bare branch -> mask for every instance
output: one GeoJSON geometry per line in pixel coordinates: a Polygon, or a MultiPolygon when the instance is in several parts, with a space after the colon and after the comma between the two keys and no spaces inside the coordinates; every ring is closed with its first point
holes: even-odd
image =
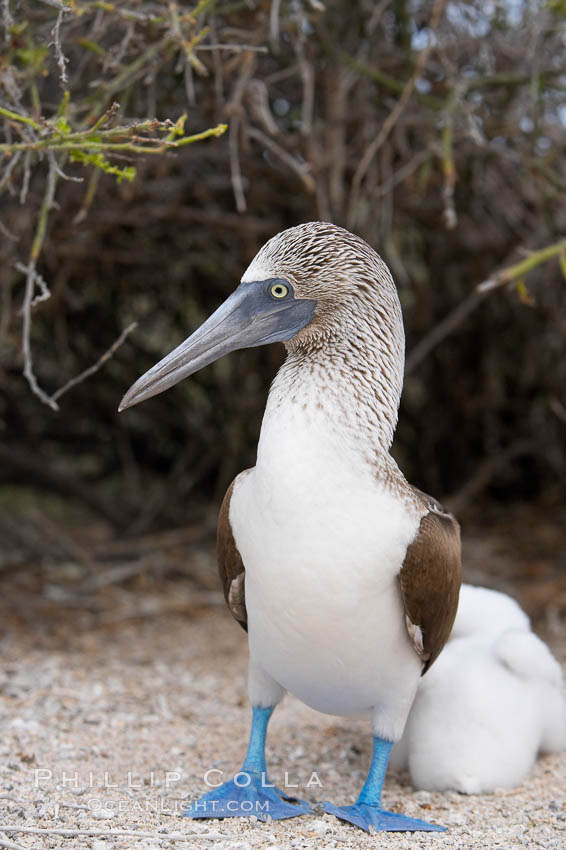
{"type": "Polygon", "coordinates": [[[270,110],[268,89],[264,81],[254,77],[248,84],[246,95],[246,100],[253,118],[256,122],[260,124],[267,133],[275,136],[278,132],[278,127],[270,110]]]}
{"type": "Polygon", "coordinates": [[[474,290],[415,346],[407,358],[405,372],[406,376],[411,374],[431,352],[436,346],[457,329],[463,322],[479,305],[486,294],[474,290]]]}
{"type": "Polygon", "coordinates": [[[57,175],[62,179],[66,181],[80,183],[84,182],[84,178],[69,175],[64,172],[55,160],[55,167],[57,171],[57,175]]]}
{"type": "Polygon", "coordinates": [[[315,188],[315,181],[308,172],[309,168],[308,164],[299,162],[276,142],[260,130],[250,126],[247,130],[247,136],[255,139],[267,148],[295,173],[309,192],[314,192],[315,188]]]}
{"type": "Polygon", "coordinates": [[[137,830],[117,829],[81,829],[59,828],[43,828],[31,826],[14,826],[7,824],[0,824],[0,832],[19,833],[37,835],[57,835],[67,837],[85,836],[122,837],[148,838],[169,843],[185,843],[200,839],[211,841],[223,840],[226,836],[208,831],[204,833],[192,831],[161,833],[155,833],[137,830]]]}
{"type": "Polygon", "coordinates": [[[0,832],[0,848],[6,848],[6,850],[25,850],[25,848],[21,845],[11,841],[7,837],[4,833],[0,832]]]}
{"type": "Polygon", "coordinates": [[[60,81],[63,86],[67,85],[68,81],[66,66],[69,60],[65,56],[62,49],[60,29],[64,14],[68,11],[66,7],[61,6],[59,12],[56,23],[52,31],[52,33],[54,40],[52,43],[55,48],[55,52],[60,74],[60,81]]]}
{"type": "Polygon", "coordinates": [[[195,51],[209,51],[222,50],[236,53],[249,52],[253,52],[265,54],[269,52],[267,47],[247,44],[228,44],[214,43],[216,44],[198,45],[195,49],[195,51]]]}
{"type": "Polygon", "coordinates": [[[18,151],[12,155],[4,172],[4,173],[0,179],[0,190],[6,185],[10,178],[12,172],[18,163],[22,155],[22,151],[18,151]]]}
{"type": "Polygon", "coordinates": [[[184,56],[184,79],[185,89],[187,97],[187,101],[190,106],[196,106],[196,94],[195,90],[193,70],[190,63],[184,56]]]}
{"type": "Polygon", "coordinates": [[[68,381],[54,393],[51,398],[55,402],[64,394],[73,387],[82,382],[87,378],[96,373],[113,355],[129,335],[137,326],[138,322],[132,322],[120,335],[114,343],[110,347],[95,363],[73,378],[68,381]]]}
{"type": "Polygon", "coordinates": [[[566,254],[566,240],[560,240],[560,241],[541,249],[530,252],[527,258],[498,272],[493,276],[478,285],[477,291],[481,293],[485,293],[497,288],[504,286],[518,278],[520,278],[539,265],[555,257],[560,257],[566,254]]]}
{"type": "Polygon", "coordinates": [[[520,456],[533,453],[536,449],[536,444],[534,440],[516,439],[505,449],[487,457],[478,464],[471,478],[454,494],[444,497],[443,502],[449,509],[457,515],[476,497],[485,489],[496,475],[508,466],[511,461],[520,456]]]}
{"type": "Polygon", "coordinates": [[[23,318],[22,327],[22,352],[24,360],[24,366],[23,373],[26,378],[33,393],[44,403],[54,410],[58,409],[56,402],[46,393],[41,389],[34,374],[31,349],[31,313],[36,281],[36,263],[42,247],[46,231],[48,215],[54,200],[57,177],[57,170],[53,160],[50,160],[45,192],[39,215],[38,222],[28,264],[24,299],[22,311],[23,318]]]}
{"type": "Polygon", "coordinates": [[[27,198],[29,187],[31,172],[31,152],[27,149],[24,159],[24,167],[22,184],[20,192],[20,204],[24,204],[27,198]]]}
{"type": "Polygon", "coordinates": [[[5,237],[11,241],[15,242],[19,241],[19,237],[14,234],[6,227],[2,221],[0,221],[0,231],[5,237]]]}
{"type": "Polygon", "coordinates": [[[305,54],[303,45],[301,43],[299,53],[299,64],[303,86],[302,118],[301,121],[301,134],[309,137],[312,133],[312,124],[314,107],[315,89],[315,76],[313,67],[311,62],[309,62],[305,54]]]}
{"type": "Polygon", "coordinates": [[[411,174],[427,159],[432,155],[429,149],[425,149],[415,154],[413,158],[403,166],[396,171],[391,177],[382,184],[376,187],[373,193],[374,198],[383,197],[391,192],[393,188],[401,183],[411,174]]]}
{"type": "Polygon", "coordinates": [[[376,3],[368,23],[368,33],[373,34],[375,31],[389,5],[391,4],[391,0],[381,0],[381,2],[376,3]]]}
{"type": "Polygon", "coordinates": [[[453,128],[453,113],[450,109],[445,116],[445,123],[442,135],[442,163],[444,180],[443,184],[442,195],[444,206],[443,215],[445,225],[447,229],[454,229],[457,225],[457,215],[454,200],[454,191],[456,180],[456,175],[452,148],[453,128]]]}
{"type": "Polygon", "coordinates": [[[552,411],[557,417],[560,421],[566,424],[566,408],[562,402],[555,396],[550,398],[549,402],[549,406],[552,411]]]}
{"type": "MultiPolygon", "coordinates": [[[[40,292],[32,298],[30,305],[32,309],[40,302],[47,300],[51,297],[51,293],[43,277],[32,267],[31,274],[33,275],[33,280],[34,288],[39,287],[40,292]]],[[[15,268],[27,276],[30,272],[29,266],[27,266],[20,262],[15,262],[15,268]]],[[[23,309],[19,312],[23,313],[23,309]]]]}
{"type": "Polygon", "coordinates": [[[2,0],[2,22],[4,30],[4,42],[7,44],[10,38],[10,29],[13,24],[13,19],[10,10],[9,4],[9,0],[2,0]]]}
{"type": "Polygon", "coordinates": [[[280,36],[279,23],[281,0],[272,0],[270,10],[270,42],[272,50],[276,55],[279,51],[279,38],[280,36]]]}
{"type": "Polygon", "coordinates": [[[247,208],[240,165],[239,152],[239,136],[241,121],[240,116],[235,116],[230,125],[229,138],[229,151],[231,176],[233,191],[237,209],[239,213],[245,212],[247,208]]]}

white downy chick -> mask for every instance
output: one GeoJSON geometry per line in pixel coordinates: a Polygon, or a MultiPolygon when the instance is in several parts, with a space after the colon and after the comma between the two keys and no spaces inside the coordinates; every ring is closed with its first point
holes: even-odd
{"type": "Polygon", "coordinates": [[[531,769],[538,753],[557,751],[566,747],[566,705],[561,668],[544,642],[531,632],[528,617],[509,596],[495,591],[464,585],[452,637],[440,656],[422,680],[401,741],[394,747],[391,762],[396,767],[409,770],[415,787],[428,790],[455,790],[465,793],[491,792],[496,788],[511,788],[521,784],[531,769]]]}

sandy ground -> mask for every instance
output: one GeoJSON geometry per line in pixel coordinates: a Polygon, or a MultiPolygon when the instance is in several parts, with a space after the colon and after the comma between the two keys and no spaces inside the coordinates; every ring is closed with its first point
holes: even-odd
{"type": "MultiPolygon", "coordinates": [[[[271,824],[252,819],[193,821],[180,817],[183,806],[205,790],[204,774],[213,767],[229,778],[240,766],[247,739],[249,718],[246,694],[247,639],[212,592],[204,595],[210,604],[195,606],[192,592],[167,579],[150,592],[145,587],[107,589],[102,603],[77,607],[57,598],[57,589],[44,588],[39,609],[22,595],[4,609],[0,650],[0,847],[65,848],[218,848],[373,848],[564,848],[566,844],[566,754],[541,758],[528,782],[515,791],[482,796],[415,792],[406,775],[389,775],[383,800],[390,809],[446,825],[447,834],[385,834],[370,836],[323,813],[271,824]],[[43,830],[49,833],[8,831],[7,825],[43,830]]],[[[367,723],[319,715],[289,696],[275,714],[270,727],[268,758],[272,781],[299,784],[295,792],[314,802],[329,799],[336,803],[353,801],[362,785],[370,758],[370,735],[367,723]],[[320,784],[308,784],[314,771],[320,784]]],[[[553,650],[563,652],[566,642],[555,634],[553,650]]]]}

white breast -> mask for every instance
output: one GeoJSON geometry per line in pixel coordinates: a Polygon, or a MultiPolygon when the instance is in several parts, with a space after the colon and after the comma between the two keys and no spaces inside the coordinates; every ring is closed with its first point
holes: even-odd
{"type": "Polygon", "coordinates": [[[246,599],[251,659],[280,684],[315,709],[334,714],[345,714],[380,707],[384,724],[380,731],[397,735],[396,717],[400,716],[401,727],[409,707],[422,666],[407,637],[397,578],[408,546],[416,534],[420,517],[409,514],[403,504],[377,482],[375,473],[336,428],[328,431],[328,411],[291,402],[268,407],[263,424],[256,468],[237,483],[232,496],[230,520],[246,572],[246,599]]]}

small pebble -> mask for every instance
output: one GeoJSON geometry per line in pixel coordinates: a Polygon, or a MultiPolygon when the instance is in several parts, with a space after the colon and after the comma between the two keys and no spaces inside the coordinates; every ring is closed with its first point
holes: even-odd
{"type": "Polygon", "coordinates": [[[109,809],[103,808],[96,810],[92,812],[92,817],[99,820],[110,819],[115,816],[115,812],[109,809]]]}
{"type": "Polygon", "coordinates": [[[315,832],[322,835],[330,832],[330,828],[329,824],[325,821],[321,819],[318,819],[311,822],[308,826],[309,831],[315,832]]]}

